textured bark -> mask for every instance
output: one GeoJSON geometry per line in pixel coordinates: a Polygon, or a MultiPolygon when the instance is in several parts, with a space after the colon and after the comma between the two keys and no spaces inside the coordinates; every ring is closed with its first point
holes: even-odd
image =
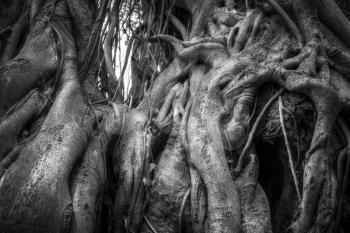
{"type": "Polygon", "coordinates": [[[235,232],[254,233],[287,232],[300,233],[323,232],[346,232],[350,224],[348,180],[350,165],[349,151],[350,139],[349,119],[350,101],[349,66],[350,6],[347,1],[323,0],[279,0],[257,1],[176,0],[172,1],[150,0],[137,1],[53,0],[11,1],[0,1],[0,232],[19,232],[111,232],[115,233],[160,232],[235,232]],[[123,33],[128,33],[133,29],[120,75],[114,71],[119,54],[114,53],[123,33]],[[127,76],[128,58],[130,54],[132,78],[127,76]],[[134,26],[137,16],[142,25],[134,26]],[[128,77],[131,85],[129,92],[126,84],[128,77]]]}

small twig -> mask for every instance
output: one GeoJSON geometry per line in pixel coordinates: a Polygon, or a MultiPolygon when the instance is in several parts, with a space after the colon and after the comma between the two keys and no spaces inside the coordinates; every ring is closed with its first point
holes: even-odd
{"type": "Polygon", "coordinates": [[[182,233],[182,227],[183,223],[182,222],[183,218],[183,214],[188,197],[189,198],[191,191],[191,187],[189,187],[184,196],[182,202],[179,214],[178,224],[179,230],[178,228],[179,233],[182,233]]]}
{"type": "Polygon", "coordinates": [[[297,124],[294,114],[286,108],[284,107],[283,106],[283,110],[286,112],[292,117],[294,125],[295,135],[296,135],[297,157],[298,158],[296,164],[297,167],[300,161],[300,152],[299,137],[297,133],[297,124]]]}
{"type": "Polygon", "coordinates": [[[147,225],[151,230],[153,233],[157,233],[157,231],[153,228],[152,224],[151,224],[146,216],[144,216],[145,222],[146,220],[147,225]]]}
{"type": "Polygon", "coordinates": [[[285,143],[285,147],[286,145],[289,161],[290,167],[294,181],[299,203],[301,202],[301,193],[299,188],[299,184],[296,173],[292,156],[292,154],[285,126],[283,114],[283,106],[281,97],[279,97],[279,113],[281,126],[284,137],[285,143]]]}
{"type": "Polygon", "coordinates": [[[243,161],[249,149],[253,139],[255,133],[258,127],[259,123],[264,115],[266,111],[275,99],[283,93],[284,89],[282,88],[281,88],[271,97],[259,114],[249,134],[247,142],[240,156],[235,169],[235,175],[237,175],[241,172],[243,161]]]}

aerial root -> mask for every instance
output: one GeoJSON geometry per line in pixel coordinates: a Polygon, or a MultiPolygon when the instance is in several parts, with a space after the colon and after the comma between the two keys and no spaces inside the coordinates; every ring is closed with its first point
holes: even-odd
{"type": "MultiPolygon", "coordinates": [[[[242,51],[244,48],[251,34],[252,28],[254,25],[256,17],[256,11],[254,10],[248,10],[245,18],[241,21],[236,24],[231,30],[229,35],[228,42],[229,40],[228,45],[233,45],[232,49],[231,47],[230,49],[230,53],[232,54],[236,54],[242,51]],[[236,25],[237,25],[238,29],[236,29],[236,25]]],[[[260,25],[256,25],[257,28],[260,25]]]]}
{"type": "Polygon", "coordinates": [[[301,33],[298,28],[288,15],[280,5],[274,0],[268,0],[269,2],[276,11],[279,15],[280,14],[287,24],[287,25],[297,40],[298,42],[299,47],[302,48],[303,46],[303,38],[301,33]]]}
{"type": "Polygon", "coordinates": [[[144,216],[144,219],[148,227],[151,229],[152,233],[158,233],[154,228],[148,219],[147,216],[144,216]]]}
{"type": "Polygon", "coordinates": [[[233,46],[235,39],[237,36],[239,30],[240,24],[240,22],[237,22],[231,29],[228,36],[227,43],[227,48],[229,49],[233,46]]]}
{"type": "Polygon", "coordinates": [[[280,96],[283,93],[284,89],[282,88],[276,92],[268,101],[257,117],[257,118],[249,134],[248,139],[243,149],[239,158],[233,175],[237,177],[240,173],[242,169],[243,163],[246,155],[249,150],[254,137],[256,131],[258,127],[259,123],[263,117],[265,113],[270,106],[276,98],[280,96]]]}
{"type": "Polygon", "coordinates": [[[282,99],[283,98],[279,97],[279,109],[280,121],[286,147],[288,155],[290,168],[292,173],[293,178],[299,202],[301,202],[301,193],[299,187],[299,182],[297,177],[293,160],[293,158],[289,142],[287,132],[285,126],[283,114],[283,106],[282,99]]]}
{"type": "Polygon", "coordinates": [[[103,48],[104,55],[104,59],[108,75],[110,76],[110,81],[115,82],[117,82],[117,79],[114,68],[113,69],[112,50],[114,32],[118,29],[116,27],[118,19],[117,18],[117,13],[113,7],[113,9],[110,14],[110,20],[107,33],[106,38],[104,42],[104,50],[103,48]]]}
{"type": "Polygon", "coordinates": [[[167,122],[166,119],[169,112],[174,99],[179,89],[181,89],[182,85],[180,84],[176,84],[175,86],[171,88],[162,105],[162,106],[159,111],[155,120],[154,119],[154,124],[160,128],[162,128],[159,126],[161,126],[163,122],[167,122]]]}
{"type": "Polygon", "coordinates": [[[138,229],[142,220],[143,210],[144,206],[145,188],[149,180],[150,158],[150,149],[151,135],[147,132],[142,132],[140,148],[136,148],[136,153],[140,153],[136,159],[134,173],[134,183],[132,196],[130,208],[128,212],[127,221],[128,224],[127,229],[138,229]],[[143,182],[146,181],[146,183],[143,182]]]}
{"type": "Polygon", "coordinates": [[[185,194],[182,201],[180,210],[178,220],[178,232],[181,233],[182,233],[183,223],[183,215],[186,204],[191,192],[191,188],[188,188],[188,189],[185,194]]]}
{"type": "Polygon", "coordinates": [[[175,27],[181,35],[183,40],[185,40],[187,36],[187,30],[186,28],[182,23],[176,16],[171,13],[170,12],[169,19],[170,21],[175,27]]]}
{"type": "Polygon", "coordinates": [[[252,43],[258,31],[262,20],[264,15],[263,15],[262,11],[261,13],[260,11],[255,19],[253,26],[252,32],[251,32],[246,44],[248,44],[248,45],[252,43]]]}
{"type": "Polygon", "coordinates": [[[300,206],[300,214],[298,218],[288,229],[289,232],[305,233],[314,228],[322,228],[322,222],[331,221],[334,215],[335,203],[333,196],[336,188],[333,187],[335,182],[333,173],[330,162],[331,158],[330,140],[330,136],[337,113],[335,109],[328,105],[328,110],[317,108],[318,116],[316,123],[311,145],[305,159],[303,183],[303,189],[302,200],[300,206]],[[316,222],[314,216],[317,212],[317,217],[316,222]],[[334,111],[331,113],[328,111],[334,111]]]}

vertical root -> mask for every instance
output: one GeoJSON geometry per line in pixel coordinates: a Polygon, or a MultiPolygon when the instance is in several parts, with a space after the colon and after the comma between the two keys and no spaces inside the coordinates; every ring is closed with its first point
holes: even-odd
{"type": "Polygon", "coordinates": [[[182,233],[183,223],[183,215],[185,207],[187,200],[189,197],[191,192],[191,188],[188,188],[188,189],[185,194],[183,198],[183,200],[181,204],[180,213],[179,211],[178,227],[179,233],[182,233]]]}
{"type": "Polygon", "coordinates": [[[301,192],[300,192],[298,179],[296,173],[294,164],[291,150],[287,134],[284,121],[283,112],[283,106],[281,97],[279,97],[279,110],[280,120],[282,131],[284,136],[285,144],[287,150],[289,161],[289,163],[293,178],[299,202],[301,202],[301,192]]]}
{"type": "Polygon", "coordinates": [[[266,111],[276,98],[280,96],[283,93],[284,89],[282,88],[276,92],[269,100],[259,114],[249,134],[248,139],[242,151],[237,163],[236,167],[234,171],[234,175],[237,176],[241,172],[243,164],[243,162],[253,140],[254,135],[258,127],[259,123],[264,115],[266,111]]]}
{"type": "Polygon", "coordinates": [[[298,28],[288,15],[280,5],[274,0],[268,0],[269,2],[276,11],[277,13],[281,15],[282,18],[286,21],[287,25],[294,35],[298,42],[299,47],[302,48],[303,46],[303,38],[301,33],[298,28]]]}
{"type": "Polygon", "coordinates": [[[261,22],[263,18],[263,14],[264,13],[260,12],[255,19],[253,26],[252,32],[251,33],[248,39],[246,44],[251,44],[254,39],[257,33],[260,26],[261,22]]]}
{"type": "Polygon", "coordinates": [[[151,229],[152,233],[158,233],[154,228],[148,219],[147,216],[144,216],[144,219],[148,227],[151,229]]]}
{"type": "Polygon", "coordinates": [[[241,23],[235,42],[232,49],[231,48],[231,53],[235,54],[238,53],[243,50],[246,43],[248,39],[248,35],[250,32],[250,30],[254,21],[255,15],[255,11],[251,10],[249,10],[246,16],[241,23]]]}
{"type": "Polygon", "coordinates": [[[240,24],[240,22],[237,23],[232,27],[229,33],[227,40],[227,48],[229,49],[233,46],[233,42],[234,42],[239,30],[240,24]]]}

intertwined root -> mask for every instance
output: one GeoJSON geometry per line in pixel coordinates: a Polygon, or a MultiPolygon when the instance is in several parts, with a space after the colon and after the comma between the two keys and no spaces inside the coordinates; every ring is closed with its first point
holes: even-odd
{"type": "MultiPolygon", "coordinates": [[[[300,209],[288,230],[292,232],[324,232],[333,228],[336,212],[336,194],[337,186],[332,158],[332,129],[340,111],[349,110],[350,98],[350,87],[343,75],[350,73],[348,67],[350,55],[335,46],[330,49],[315,20],[309,25],[307,16],[316,13],[310,7],[311,0],[293,1],[295,13],[305,38],[284,10],[273,0],[268,1],[281,17],[296,40],[286,32],[278,17],[266,17],[261,9],[251,9],[248,1],[244,13],[220,9],[214,0],[197,7],[198,1],[191,2],[193,17],[193,28],[188,34],[181,21],[171,14],[170,19],[183,38],[190,41],[182,41],[167,35],[153,36],[150,40],[160,39],[171,43],[176,51],[176,58],[157,78],[137,109],[122,112],[113,104],[121,130],[121,137],[114,155],[115,174],[118,180],[114,210],[115,231],[120,232],[155,231],[159,232],[180,231],[191,224],[194,232],[271,232],[270,209],[265,192],[257,182],[259,174],[258,161],[254,148],[260,136],[257,129],[265,113],[284,89],[307,96],[313,103],[317,112],[316,123],[311,144],[304,161],[302,188],[300,193],[299,178],[295,173],[290,149],[280,99],[280,113],[283,135],[288,153],[289,165],[285,160],[284,171],[290,166],[293,176],[293,186],[300,200],[300,209]],[[161,132],[173,127],[155,171],[155,180],[151,184],[152,162],[151,147],[159,147],[161,136],[151,134],[152,125],[161,132]],[[282,89],[278,90],[257,115],[253,117],[259,87],[268,82],[280,85],[282,89]],[[217,18],[211,22],[205,18],[206,14],[217,18]],[[206,38],[195,39],[206,32],[206,38]],[[172,205],[170,212],[166,205],[172,205]],[[221,31],[225,27],[232,30],[221,31]],[[297,51],[298,55],[289,57],[297,51]],[[252,118],[256,123],[250,125],[252,118]],[[207,22],[208,31],[204,31],[207,22]],[[258,30],[265,27],[264,32],[258,30]]],[[[35,92],[28,95],[0,125],[0,139],[6,141],[0,151],[0,159],[6,156],[0,165],[0,188],[6,193],[0,197],[0,204],[6,208],[0,215],[5,230],[16,221],[7,215],[7,210],[24,221],[13,229],[28,232],[28,216],[40,221],[39,231],[45,232],[52,229],[58,229],[62,232],[76,231],[89,232],[93,230],[96,215],[88,211],[97,207],[105,177],[103,155],[110,136],[101,134],[90,137],[93,127],[91,109],[84,103],[74,64],[68,64],[64,70],[57,97],[37,137],[25,147],[16,145],[26,136],[25,124],[40,115],[43,106],[48,105],[47,100],[35,92]],[[17,159],[16,166],[6,171],[12,161],[17,159]],[[19,192],[15,200],[10,199],[11,192],[19,192]],[[57,184],[57,192],[52,192],[50,184],[57,184]],[[73,165],[79,160],[79,164],[70,177],[73,165]],[[35,215],[30,216],[30,206],[34,206],[35,215]],[[33,160],[28,165],[26,155],[33,160]],[[6,137],[8,131],[13,137],[6,137]],[[43,207],[42,202],[50,204],[43,207]]],[[[32,43],[4,68],[0,72],[1,79],[6,76],[9,82],[0,86],[4,98],[0,100],[0,115],[34,86],[44,72],[48,78],[57,65],[50,27],[43,27],[42,34],[32,34],[28,43],[32,43]],[[35,53],[42,41],[48,42],[40,57],[34,65],[26,55],[29,51],[35,53]],[[11,89],[27,74],[29,69],[34,69],[28,76],[26,85],[20,86],[20,93],[12,93],[11,89]],[[19,78],[14,73],[20,73],[19,78]]],[[[78,40],[78,65],[82,65],[86,51],[81,49],[89,42],[85,33],[78,40]]],[[[65,50],[69,63],[75,56],[75,48],[65,50]]],[[[74,17],[78,5],[65,1],[74,17]]],[[[346,138],[350,138],[346,123],[340,124],[346,138]]],[[[61,42],[68,39],[69,46],[73,40],[70,35],[63,35],[61,42]]],[[[232,9],[235,1],[224,1],[228,9],[232,9]]],[[[283,192],[289,198],[292,194],[288,186],[283,192]]],[[[78,14],[74,21],[86,23],[78,14]]],[[[338,179],[348,172],[339,170],[338,179]]],[[[108,62],[111,67],[111,55],[106,54],[108,62]]],[[[59,36],[61,27],[54,29],[59,36]]],[[[113,70],[108,70],[114,78],[113,70]]]]}
{"type": "MultiPolygon", "coordinates": [[[[188,90],[188,86],[186,82],[184,85],[175,86],[176,94],[172,104],[172,111],[171,113],[173,121],[173,126],[164,150],[160,155],[160,159],[154,172],[155,174],[154,183],[150,186],[148,203],[145,215],[145,221],[140,232],[152,232],[151,227],[158,232],[180,232],[182,228],[191,229],[190,225],[189,210],[188,206],[189,202],[190,178],[188,171],[188,166],[186,153],[181,140],[181,123],[184,116],[184,106],[187,98],[188,90]]],[[[165,101],[162,108],[168,103],[165,101]]],[[[168,96],[172,96],[171,92],[168,96]]]]}

